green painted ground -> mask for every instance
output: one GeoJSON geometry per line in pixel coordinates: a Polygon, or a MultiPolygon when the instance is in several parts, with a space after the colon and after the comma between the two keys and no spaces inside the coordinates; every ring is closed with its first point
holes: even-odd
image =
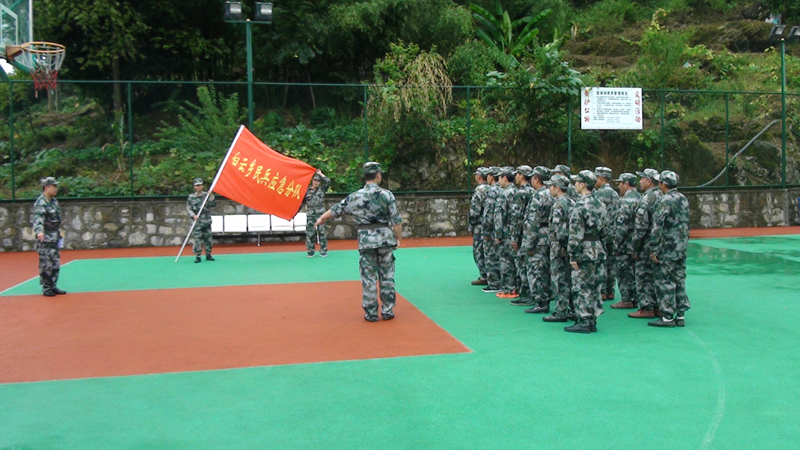
{"type": "MultiPolygon", "coordinates": [[[[475,275],[469,247],[398,250],[397,290],[424,312],[474,351],[468,354],[398,358],[129,377],[0,385],[0,449],[18,448],[33,449],[373,449],[445,448],[450,449],[795,449],[800,441],[800,358],[800,332],[796,318],[799,263],[774,250],[800,246],[799,237],[694,241],[691,247],[688,290],[693,306],[684,329],[655,329],[610,308],[599,320],[599,334],[572,335],[467,284],[475,275]]],[[[169,258],[74,262],[64,268],[63,287],[77,291],[113,289],[124,275],[126,289],[355,279],[356,252],[331,252],[329,259],[306,260],[302,254],[221,255],[216,265],[168,264],[169,258]],[[89,275],[79,273],[88,267],[95,272],[89,275]]]]}

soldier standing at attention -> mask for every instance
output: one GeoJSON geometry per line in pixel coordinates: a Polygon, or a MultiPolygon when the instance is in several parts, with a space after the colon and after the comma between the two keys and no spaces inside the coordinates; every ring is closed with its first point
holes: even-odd
{"type": "MultiPolygon", "coordinates": [[[[550,170],[553,175],[557,174],[562,175],[569,179],[571,178],[570,169],[567,165],[558,165],[554,168],[550,170]]],[[[567,191],[567,196],[574,201],[578,201],[579,195],[574,187],[571,183],[567,191]]]]}
{"type": "Polygon", "coordinates": [[[207,262],[215,260],[211,254],[213,247],[211,229],[211,216],[210,209],[216,205],[215,196],[211,193],[202,212],[200,211],[203,201],[207,194],[203,189],[205,184],[201,178],[194,178],[193,183],[195,192],[189,195],[186,206],[189,216],[197,222],[192,233],[193,239],[193,251],[196,256],[194,263],[200,263],[203,248],[205,248],[207,262]]]}
{"type": "Polygon", "coordinates": [[[512,305],[531,305],[533,301],[528,279],[528,264],[529,258],[526,252],[521,249],[521,247],[524,236],[525,219],[530,201],[535,191],[530,185],[530,181],[534,170],[529,166],[523,165],[516,168],[515,180],[518,187],[513,200],[514,207],[512,212],[513,216],[512,221],[514,224],[514,234],[512,245],[516,253],[516,267],[517,271],[516,282],[518,289],[519,298],[511,301],[512,305]]]}
{"type": "Polygon", "coordinates": [[[60,207],[56,198],[59,183],[52,177],[48,177],[39,181],[44,190],[34,203],[33,210],[34,217],[33,230],[38,242],[36,244],[39,257],[39,266],[40,282],[44,296],[51,297],[68,293],[56,287],[60,271],[60,253],[59,249],[61,242],[60,225],[62,221],[60,207]]]}
{"type": "Polygon", "coordinates": [[[498,247],[495,243],[494,238],[494,210],[497,199],[502,189],[497,182],[500,171],[498,167],[491,166],[487,178],[490,187],[487,189],[483,212],[481,231],[484,241],[485,267],[487,274],[487,286],[482,288],[482,292],[493,293],[501,292],[500,265],[498,247]]]}
{"type": "Polygon", "coordinates": [[[488,169],[484,167],[479,167],[475,173],[475,180],[477,184],[475,191],[471,199],[470,208],[468,219],[468,229],[473,238],[473,258],[480,274],[479,278],[471,282],[472,285],[487,285],[487,274],[485,266],[484,241],[481,234],[481,224],[483,212],[484,201],[486,197],[489,186],[486,181],[488,169]]]}
{"type": "Polygon", "coordinates": [[[641,177],[640,182],[641,188],[644,192],[635,212],[635,218],[633,244],[635,268],[636,292],[640,309],[627,315],[632,318],[655,318],[655,297],[654,274],[655,264],[649,257],[652,252],[652,239],[651,235],[652,221],[658,199],[662,195],[658,188],[659,172],[653,169],[645,169],[644,172],[636,172],[641,177]]]}
{"type": "MultiPolygon", "coordinates": [[[[609,181],[612,175],[612,169],[605,167],[596,167],[594,172],[597,179],[594,192],[594,195],[600,199],[606,207],[607,213],[609,220],[613,217],[615,208],[619,200],[619,196],[615,190],[610,186],[609,181]]],[[[606,252],[605,277],[603,285],[602,300],[613,300],[615,296],[616,262],[612,252],[613,248],[613,233],[606,233],[607,238],[605,243],[606,252]]]]}
{"type": "Polygon", "coordinates": [[[661,173],[659,188],[663,195],[659,200],[653,220],[652,234],[653,238],[652,252],[649,258],[656,264],[654,278],[656,286],[656,294],[661,315],[657,320],[649,322],[648,325],[658,327],[683,327],[685,313],[691,306],[685,289],[687,251],[689,235],[689,205],[687,199],[676,188],[679,182],[679,177],[675,172],[666,170],[661,173]]]}
{"type": "Polygon", "coordinates": [[[543,166],[538,166],[533,169],[531,181],[532,186],[536,191],[534,195],[538,203],[538,216],[539,221],[537,234],[530,262],[528,279],[533,297],[533,306],[525,311],[525,313],[549,313],[552,292],[549,266],[550,262],[549,251],[549,221],[553,200],[548,188],[544,183],[550,179],[551,175],[550,170],[543,166]]]}
{"type": "Polygon", "coordinates": [[[501,291],[495,295],[500,298],[518,298],[516,282],[517,276],[516,266],[515,234],[515,224],[513,218],[513,198],[516,192],[514,181],[514,170],[511,166],[502,167],[498,183],[502,190],[498,196],[494,210],[494,241],[497,246],[500,259],[501,291]]]}
{"type": "Polygon", "coordinates": [[[571,183],[564,175],[555,175],[545,184],[550,185],[550,194],[555,200],[550,213],[549,228],[550,273],[554,288],[555,310],[552,315],[543,317],[544,322],[565,322],[570,318],[575,316],[575,310],[571,296],[571,269],[569,255],[567,251],[569,236],[569,226],[570,214],[575,202],[566,195],[567,188],[571,183]]]}
{"type": "Polygon", "coordinates": [[[617,180],[620,192],[622,196],[611,219],[611,230],[613,234],[613,251],[616,263],[618,285],[621,295],[621,301],[610,306],[615,309],[637,309],[638,305],[636,289],[634,252],[633,247],[633,239],[635,227],[635,213],[641,197],[636,187],[637,177],[630,173],[622,173],[617,180]]]}
{"type": "Polygon", "coordinates": [[[571,275],[573,299],[578,321],[574,325],[564,328],[566,332],[587,333],[597,331],[596,324],[597,317],[604,314],[601,295],[601,275],[605,257],[605,248],[603,242],[603,234],[607,219],[605,205],[591,193],[596,181],[593,171],[584,170],[574,177],[576,190],[582,196],[571,211],[568,250],[572,270],[571,275]]]}
{"type": "Polygon", "coordinates": [[[320,246],[320,257],[327,257],[327,226],[324,224],[318,227],[313,226],[317,219],[325,212],[324,205],[324,196],[330,184],[331,179],[327,177],[319,170],[313,175],[311,187],[307,191],[302,204],[305,205],[307,213],[306,232],[306,237],[307,257],[312,258],[315,253],[316,240],[320,246]]]}
{"type": "Polygon", "coordinates": [[[395,268],[395,259],[393,252],[400,244],[402,229],[402,220],[397,208],[395,197],[390,191],[382,189],[379,185],[382,180],[382,172],[380,164],[376,162],[368,162],[362,167],[366,184],[363,188],[351,194],[320,216],[315,223],[316,227],[323,224],[328,219],[351,214],[358,226],[359,263],[362,285],[362,307],[365,312],[365,321],[378,322],[378,283],[380,286],[381,313],[383,320],[392,320],[395,316],[393,310],[396,299],[394,276],[395,268]]]}

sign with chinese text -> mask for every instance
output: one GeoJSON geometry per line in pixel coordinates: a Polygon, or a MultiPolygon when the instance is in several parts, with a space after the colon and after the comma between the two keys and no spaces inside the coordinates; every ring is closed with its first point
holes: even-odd
{"type": "Polygon", "coordinates": [[[242,126],[228,153],[211,190],[232,200],[264,213],[274,215],[290,221],[299,210],[307,188],[316,169],[306,163],[276,152],[253,135],[246,127],[242,126]]]}
{"type": "Polygon", "coordinates": [[[583,88],[581,95],[581,128],[592,130],[618,130],[625,129],[642,130],[643,121],[642,88],[627,88],[595,87],[593,88],[583,88]]]}

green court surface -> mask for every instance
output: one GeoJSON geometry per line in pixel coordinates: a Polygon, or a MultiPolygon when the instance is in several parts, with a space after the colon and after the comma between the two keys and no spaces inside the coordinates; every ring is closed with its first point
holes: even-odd
{"type": "MultiPolygon", "coordinates": [[[[563,324],[550,324],[468,284],[476,275],[469,247],[399,249],[397,253],[397,292],[471,349],[471,353],[306,364],[239,369],[0,385],[0,449],[581,449],[796,449],[800,440],[800,328],[797,320],[800,236],[698,240],[691,241],[687,288],[693,307],[686,315],[686,328],[656,329],[609,307],[598,322],[599,333],[581,336],[563,332],[563,324]]],[[[62,268],[63,289],[76,292],[344,280],[357,280],[357,251],[336,251],[326,259],[306,259],[303,253],[219,255],[217,263],[193,265],[188,257],[173,265],[171,257],[75,261],[62,268]]],[[[2,294],[13,295],[39,292],[33,280],[2,294]]],[[[325,298],[301,300],[324,307],[325,298]]]]}

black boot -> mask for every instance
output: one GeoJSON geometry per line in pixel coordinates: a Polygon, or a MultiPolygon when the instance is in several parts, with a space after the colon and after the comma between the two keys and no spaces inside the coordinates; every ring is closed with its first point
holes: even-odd
{"type": "Polygon", "coordinates": [[[68,293],[54,286],[51,290],[54,293],[58,295],[63,295],[68,293]]]}
{"type": "Polygon", "coordinates": [[[194,263],[200,263],[202,261],[200,256],[196,256],[194,263]]]}
{"type": "Polygon", "coordinates": [[[43,290],[43,295],[49,297],[54,297],[57,295],[50,289],[45,289],[47,290],[43,290]]]}
{"type": "Polygon", "coordinates": [[[591,334],[591,328],[589,327],[587,322],[579,321],[574,324],[574,325],[564,328],[565,331],[569,332],[587,334],[591,334]]]}
{"type": "Polygon", "coordinates": [[[567,317],[561,316],[559,316],[555,314],[552,315],[543,317],[542,320],[545,322],[566,322],[568,321],[567,317]]]}
{"type": "Polygon", "coordinates": [[[209,261],[215,261],[215,259],[210,255],[212,254],[206,254],[206,260],[209,261]]]}

